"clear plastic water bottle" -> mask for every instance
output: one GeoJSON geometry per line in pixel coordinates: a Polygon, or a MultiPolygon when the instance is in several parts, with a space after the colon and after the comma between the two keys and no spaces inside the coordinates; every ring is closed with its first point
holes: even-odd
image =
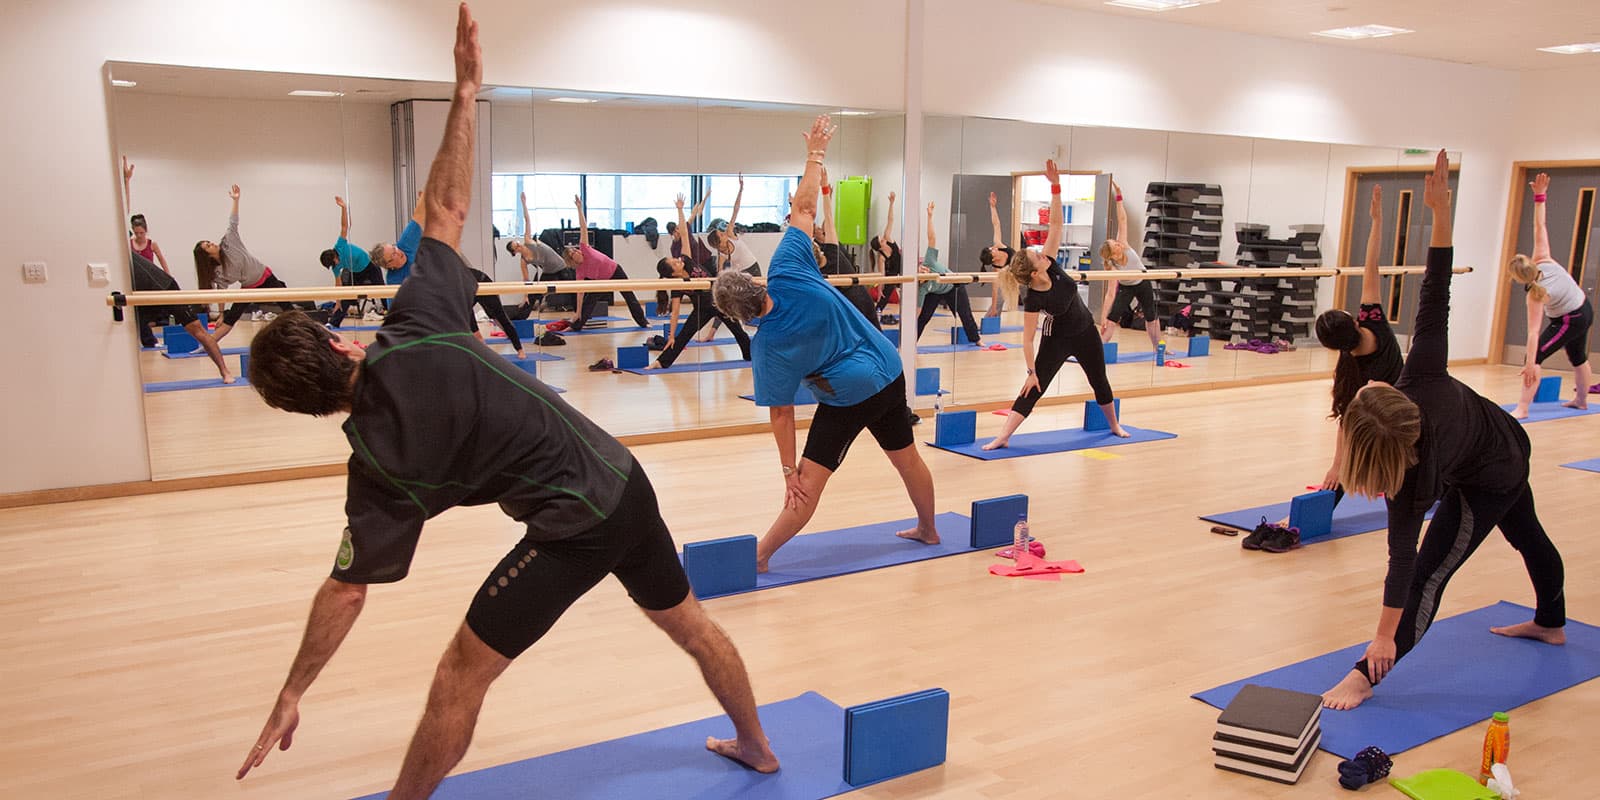
{"type": "Polygon", "coordinates": [[[1013,546],[1013,557],[1020,559],[1021,555],[1029,552],[1028,546],[1031,540],[1027,518],[1025,514],[1019,514],[1018,519],[1014,527],[1013,546]]]}

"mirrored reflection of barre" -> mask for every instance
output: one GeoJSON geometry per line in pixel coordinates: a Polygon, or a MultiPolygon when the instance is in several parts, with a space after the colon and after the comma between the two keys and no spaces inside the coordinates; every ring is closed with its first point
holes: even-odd
{"type": "MultiPolygon", "coordinates": [[[[354,298],[350,287],[303,288],[110,293],[105,302],[116,311],[124,307],[241,302],[268,303],[287,301],[340,301],[354,298]]],[[[1141,280],[1185,280],[1202,278],[1349,277],[1361,275],[1361,268],[1275,268],[1223,267],[1150,271],[1074,271],[1073,276],[1080,281],[1141,280]]],[[[869,273],[826,277],[829,283],[837,286],[898,284],[913,283],[925,280],[956,284],[993,283],[995,273],[935,274],[896,276],[869,273]]],[[[712,280],[671,280],[650,279],[584,281],[585,292],[633,291],[710,290],[712,280]]],[[[573,291],[573,281],[550,281],[546,282],[496,282],[479,284],[480,294],[552,294],[573,291]]],[[[400,286],[371,286],[359,294],[359,299],[394,297],[400,286]]],[[[1422,274],[1425,266],[1382,268],[1383,275],[1422,274]]],[[[1455,273],[1471,273],[1472,267],[1457,266],[1455,273]]]]}

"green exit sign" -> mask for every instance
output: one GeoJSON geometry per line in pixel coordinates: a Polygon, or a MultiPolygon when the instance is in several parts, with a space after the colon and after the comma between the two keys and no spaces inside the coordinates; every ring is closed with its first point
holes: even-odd
{"type": "Polygon", "coordinates": [[[1425,155],[1434,152],[1432,150],[1420,148],[1406,148],[1404,154],[1409,156],[1418,155],[1425,155]]]}

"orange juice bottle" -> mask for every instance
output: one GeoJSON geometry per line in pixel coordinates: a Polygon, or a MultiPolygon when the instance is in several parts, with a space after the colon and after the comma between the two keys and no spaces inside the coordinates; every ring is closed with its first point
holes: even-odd
{"type": "Polygon", "coordinates": [[[1493,716],[1485,735],[1479,783],[1486,783],[1492,776],[1491,770],[1494,763],[1507,763],[1510,746],[1509,719],[1506,712],[1496,712],[1493,716]]]}

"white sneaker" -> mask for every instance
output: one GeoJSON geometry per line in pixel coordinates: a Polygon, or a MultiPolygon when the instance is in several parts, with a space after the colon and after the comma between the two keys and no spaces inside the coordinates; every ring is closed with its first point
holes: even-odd
{"type": "Polygon", "coordinates": [[[375,309],[369,309],[364,316],[364,320],[371,321],[381,320],[383,317],[381,313],[375,309]]]}
{"type": "Polygon", "coordinates": [[[277,314],[272,312],[266,312],[261,315],[261,320],[269,322],[277,318],[277,314]]]}
{"type": "Polygon", "coordinates": [[[258,310],[251,312],[251,321],[258,322],[263,320],[263,313],[258,310]]]}

